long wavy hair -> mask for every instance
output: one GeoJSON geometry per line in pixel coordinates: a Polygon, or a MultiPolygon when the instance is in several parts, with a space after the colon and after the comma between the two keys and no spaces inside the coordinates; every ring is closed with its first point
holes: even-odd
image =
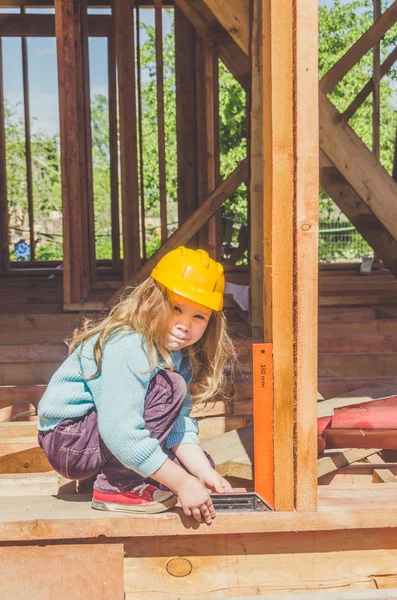
{"type": "MultiPolygon", "coordinates": [[[[175,370],[171,353],[166,346],[166,339],[169,329],[169,323],[172,313],[172,306],[168,290],[150,277],[134,288],[129,289],[107,315],[98,319],[85,319],[81,328],[75,330],[69,344],[69,354],[91,337],[99,333],[94,346],[94,355],[97,366],[96,372],[88,378],[94,378],[101,372],[103,348],[110,338],[122,332],[134,331],[142,335],[146,342],[146,350],[150,364],[150,371],[157,367],[175,370]]],[[[192,378],[189,388],[193,402],[206,404],[217,397],[222,397],[227,401],[231,395],[230,391],[236,362],[236,352],[232,341],[227,332],[226,318],[222,312],[213,311],[204,334],[197,342],[181,351],[189,356],[192,373],[192,378]]]]}

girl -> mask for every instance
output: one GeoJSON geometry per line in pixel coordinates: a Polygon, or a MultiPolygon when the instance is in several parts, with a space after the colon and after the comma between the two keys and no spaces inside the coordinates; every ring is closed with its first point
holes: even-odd
{"type": "Polygon", "coordinates": [[[53,376],[39,404],[39,442],[53,468],[69,479],[86,479],[95,475],[92,505],[95,509],[153,513],[167,510],[179,500],[185,514],[210,525],[216,514],[208,491],[222,493],[231,491],[231,486],[214,469],[213,461],[199,447],[197,422],[189,416],[193,402],[206,402],[222,391],[225,384],[224,367],[233,365],[235,354],[232,342],[226,332],[226,323],[222,312],[224,283],[223,267],[208,256],[207,252],[180,247],[164,255],[148,278],[115,306],[106,317],[97,324],[88,320],[80,331],[75,331],[68,357],[53,376]]]}

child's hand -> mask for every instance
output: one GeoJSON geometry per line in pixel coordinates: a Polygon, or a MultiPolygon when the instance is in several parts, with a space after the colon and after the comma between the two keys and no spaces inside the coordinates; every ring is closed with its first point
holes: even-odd
{"type": "Polygon", "coordinates": [[[176,491],[184,513],[187,516],[193,516],[195,520],[199,523],[204,519],[207,525],[210,525],[215,517],[215,512],[212,501],[205,487],[199,480],[192,476],[189,476],[189,480],[176,491]]]}
{"type": "Polygon", "coordinates": [[[220,494],[232,492],[232,486],[218,473],[213,469],[211,468],[197,476],[199,480],[206,488],[213,492],[220,493],[220,494]]]}

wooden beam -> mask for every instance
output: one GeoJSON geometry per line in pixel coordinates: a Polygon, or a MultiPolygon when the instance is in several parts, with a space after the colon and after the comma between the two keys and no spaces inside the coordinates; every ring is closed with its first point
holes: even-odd
{"type": "Polygon", "coordinates": [[[3,68],[2,41],[0,37],[0,234],[0,269],[3,273],[9,270],[9,216],[8,211],[7,188],[6,155],[5,124],[4,98],[3,79],[3,68]]]}
{"type": "Polygon", "coordinates": [[[23,93],[24,122],[25,138],[25,156],[26,172],[28,213],[29,229],[30,260],[35,261],[35,245],[34,222],[33,193],[32,168],[31,145],[30,109],[29,81],[27,41],[25,37],[21,37],[22,69],[23,93]]]}
{"type": "MultiPolygon", "coordinates": [[[[380,52],[380,40],[374,45],[373,52],[373,92],[372,115],[372,141],[373,143],[372,152],[379,161],[380,147],[380,81],[381,79],[380,64],[381,57],[380,52]]],[[[373,15],[374,23],[381,17],[381,0],[373,0],[373,15]]]]}
{"type": "MultiPolygon", "coordinates": [[[[181,245],[185,245],[195,234],[216,212],[227,198],[231,196],[241,183],[246,180],[248,173],[248,163],[246,158],[239,165],[214,191],[201,206],[195,212],[167,241],[126,283],[127,286],[134,285],[140,281],[150,276],[151,271],[157,263],[165,254],[181,245]]],[[[124,286],[110,299],[109,304],[116,302],[122,294],[124,290],[124,286]]]]}
{"type": "Polygon", "coordinates": [[[160,225],[161,233],[161,245],[165,242],[168,236],[167,217],[166,177],[165,137],[164,108],[164,92],[163,69],[163,55],[162,32],[162,0],[154,0],[155,20],[155,53],[156,59],[157,109],[158,152],[159,176],[160,225]]]}
{"type": "Polygon", "coordinates": [[[246,56],[249,56],[249,49],[250,43],[249,39],[250,27],[250,4],[249,0],[204,0],[203,3],[217,19],[224,29],[246,56]]]}
{"type": "MultiPolygon", "coordinates": [[[[198,187],[199,205],[203,202],[214,189],[219,181],[219,175],[217,171],[217,154],[215,125],[217,121],[215,111],[217,104],[216,97],[218,93],[217,84],[217,59],[211,47],[197,35],[196,44],[196,88],[197,98],[196,102],[197,110],[197,153],[198,175],[198,187]]],[[[206,249],[214,259],[219,260],[221,240],[219,238],[219,226],[220,214],[218,213],[208,222],[208,226],[199,231],[198,240],[199,246],[206,249]]]]}
{"type": "Polygon", "coordinates": [[[87,0],[78,3],[79,14],[78,23],[79,38],[81,42],[81,51],[78,56],[78,76],[82,84],[81,94],[78,95],[78,109],[80,114],[79,118],[82,126],[83,135],[80,135],[80,161],[84,166],[80,171],[81,187],[83,191],[81,204],[84,229],[87,233],[84,240],[84,246],[86,257],[84,262],[88,265],[89,272],[85,276],[85,285],[88,292],[93,282],[97,282],[95,242],[95,226],[93,180],[92,149],[91,112],[90,75],[88,40],[89,33],[88,28],[87,0]]]}
{"type": "Polygon", "coordinates": [[[146,253],[146,229],[145,225],[146,221],[145,198],[144,179],[144,165],[143,142],[142,92],[141,85],[141,59],[140,26],[140,10],[137,6],[136,13],[136,48],[137,54],[136,58],[137,64],[137,90],[138,112],[138,135],[139,157],[139,184],[140,206],[141,245],[142,249],[142,258],[144,262],[147,256],[146,253]]]}
{"type": "Polygon", "coordinates": [[[244,53],[232,39],[219,22],[217,18],[205,4],[204,0],[175,0],[175,5],[178,6],[185,16],[192,24],[203,39],[218,52],[220,57],[225,64],[244,89],[248,89],[249,83],[249,60],[247,54],[244,53]]]}
{"type": "MultiPolygon", "coordinates": [[[[55,16],[46,14],[0,14],[0,36],[15,37],[19,37],[23,36],[30,37],[55,37],[55,16]]],[[[109,37],[111,29],[111,17],[108,15],[88,15],[88,32],[90,37],[109,37]]]]}
{"type": "Polygon", "coordinates": [[[83,62],[82,47],[86,33],[82,36],[80,11],[85,7],[75,0],[55,0],[56,22],[59,96],[60,112],[63,221],[63,244],[64,254],[63,265],[64,299],[65,304],[81,301],[87,294],[90,288],[92,269],[92,254],[89,250],[90,244],[90,227],[88,217],[88,190],[86,176],[88,169],[86,147],[86,132],[84,118],[84,103],[90,100],[84,97],[84,78],[89,75],[85,73],[83,62]]]}
{"type": "Polygon", "coordinates": [[[327,172],[327,168],[331,168],[332,163],[327,157],[321,149],[320,151],[320,165],[321,185],[334,202],[347,217],[352,224],[374,250],[376,254],[393,274],[397,274],[397,242],[365,203],[355,191],[343,177],[337,180],[332,175],[327,172]]]}
{"type": "MultiPolygon", "coordinates": [[[[254,180],[263,181],[264,261],[264,287],[265,291],[264,320],[264,342],[273,344],[274,371],[274,480],[275,510],[294,510],[294,504],[294,341],[294,291],[293,284],[294,244],[293,240],[294,228],[294,159],[295,153],[293,132],[294,105],[293,26],[293,1],[257,0],[260,5],[262,27],[257,31],[260,37],[258,44],[262,62],[263,90],[267,92],[263,103],[263,137],[264,143],[263,162],[260,173],[250,173],[254,180]]],[[[251,213],[251,222],[255,223],[255,217],[251,213]]]]}
{"type": "MultiPolygon", "coordinates": [[[[348,107],[343,114],[343,118],[347,123],[369,95],[372,93],[374,84],[373,78],[371,78],[358,94],[348,107]]],[[[397,60],[397,48],[396,46],[390,54],[382,64],[380,68],[380,80],[388,73],[390,69],[397,60]]]]}
{"type": "Polygon", "coordinates": [[[322,150],[364,202],[393,237],[397,240],[397,207],[395,201],[397,193],[397,184],[388,174],[378,161],[348,124],[344,123],[341,115],[327,97],[320,90],[320,146],[322,150]]]}
{"type": "Polygon", "coordinates": [[[318,467],[318,478],[320,478],[350,464],[368,457],[379,452],[379,449],[361,449],[349,448],[351,449],[333,450],[326,450],[325,454],[319,458],[317,463],[318,467]]]}
{"type": "Polygon", "coordinates": [[[112,27],[111,35],[108,39],[108,78],[109,100],[109,141],[110,163],[111,224],[112,246],[112,268],[117,269],[121,268],[120,251],[120,225],[119,202],[118,168],[119,164],[118,153],[117,102],[116,52],[114,31],[112,27]]]}
{"type": "Polygon", "coordinates": [[[196,101],[196,86],[195,31],[189,20],[185,17],[181,10],[176,5],[175,10],[175,60],[176,82],[176,118],[177,140],[178,188],[178,217],[179,225],[183,224],[193,213],[198,207],[198,199],[197,146],[196,142],[197,138],[196,101]]]}
{"type": "Polygon", "coordinates": [[[296,128],[294,134],[296,159],[295,192],[296,196],[294,245],[295,249],[294,264],[294,279],[295,313],[294,317],[295,405],[295,509],[305,511],[317,509],[317,475],[316,471],[317,451],[316,435],[317,429],[317,354],[318,243],[318,191],[319,187],[318,108],[318,7],[312,0],[298,0],[295,5],[296,48],[294,57],[295,97],[294,119],[296,128]]]}
{"type": "Polygon", "coordinates": [[[134,0],[127,0],[120,2],[113,0],[112,11],[114,18],[114,33],[116,41],[116,52],[118,76],[119,119],[120,139],[121,174],[121,185],[123,225],[123,260],[124,280],[129,279],[141,266],[140,250],[139,221],[139,200],[137,150],[136,99],[135,71],[134,28],[134,0]]]}
{"type": "Polygon", "coordinates": [[[0,548],[0,559],[5,571],[2,580],[2,590],[5,597],[12,598],[29,598],[33,600],[49,600],[54,597],[54,590],[59,588],[58,599],[63,600],[72,597],[76,600],[82,600],[88,596],[97,595],[104,600],[124,600],[124,570],[123,545],[119,543],[112,545],[103,543],[94,545],[86,544],[77,544],[56,546],[46,545],[41,547],[33,546],[6,547],[0,548]],[[89,570],[81,569],[81,564],[90,564],[95,562],[97,572],[94,578],[89,570]]]}
{"type": "Polygon", "coordinates": [[[249,96],[249,152],[250,156],[249,207],[249,222],[256,225],[250,227],[249,236],[249,253],[250,287],[249,295],[250,303],[249,317],[250,323],[250,336],[257,340],[263,340],[264,334],[264,319],[263,315],[264,297],[263,232],[263,200],[264,196],[263,183],[263,103],[264,99],[261,46],[261,10],[258,2],[254,2],[251,24],[251,84],[249,96]]]}
{"type": "Polygon", "coordinates": [[[397,20],[397,0],[395,0],[391,6],[384,13],[343,56],[323,77],[320,82],[320,89],[324,94],[328,94],[337,84],[364,55],[381,39],[388,29],[392,27],[397,20]]]}

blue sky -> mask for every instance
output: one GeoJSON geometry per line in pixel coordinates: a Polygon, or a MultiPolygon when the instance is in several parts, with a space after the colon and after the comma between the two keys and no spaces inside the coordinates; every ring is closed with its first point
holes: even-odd
{"type": "MultiPolygon", "coordinates": [[[[59,132],[59,115],[57,89],[56,38],[28,38],[28,58],[31,125],[32,132],[39,130],[49,134],[59,132]]],[[[17,115],[23,117],[22,67],[21,38],[3,37],[3,60],[4,94],[6,102],[16,107],[17,115]]],[[[107,79],[107,47],[105,38],[89,38],[91,97],[99,93],[107,95],[108,90],[107,79]]],[[[154,10],[150,9],[140,10],[140,20],[146,24],[154,25],[154,10]]],[[[163,35],[170,31],[171,23],[170,17],[164,12],[163,21],[163,35]]],[[[27,12],[51,12],[51,9],[27,9],[27,12]]],[[[0,12],[19,12],[18,9],[0,9],[0,12]]],[[[145,41],[144,33],[142,33],[141,42],[145,41]]]]}

